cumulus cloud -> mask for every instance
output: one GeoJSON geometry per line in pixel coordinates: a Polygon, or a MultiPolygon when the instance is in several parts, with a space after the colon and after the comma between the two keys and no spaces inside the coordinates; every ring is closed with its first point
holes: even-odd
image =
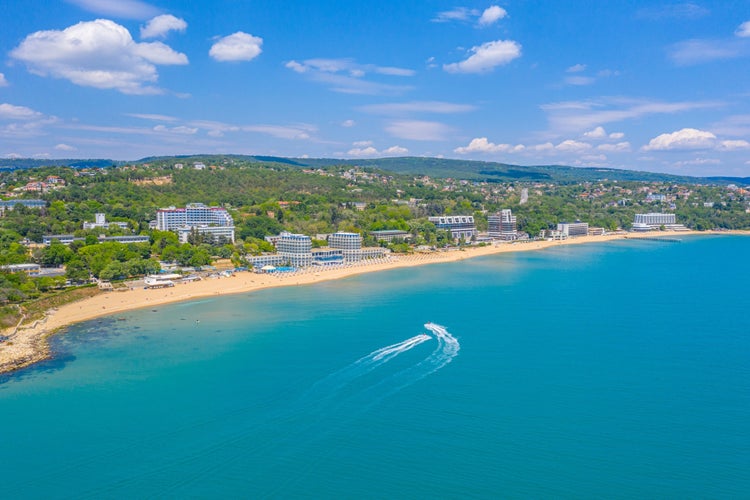
{"type": "Polygon", "coordinates": [[[109,20],[100,19],[89,22],[82,22],[62,30],[39,31],[29,35],[10,53],[11,57],[25,63],[30,71],[38,75],[66,79],[77,85],[106,89],[114,89],[126,94],[158,94],[164,91],[151,85],[159,79],[155,65],[183,65],[188,63],[187,57],[160,42],[136,43],[126,28],[109,20]]]}
{"type": "Polygon", "coordinates": [[[429,121],[411,120],[399,120],[391,122],[385,129],[389,134],[402,139],[424,141],[443,141],[447,138],[452,129],[443,123],[429,121]]]}
{"type": "Polygon", "coordinates": [[[584,71],[587,67],[587,65],[585,64],[579,64],[581,63],[568,67],[566,70],[567,73],[576,73],[584,71]]]}
{"type": "Polygon", "coordinates": [[[42,118],[43,114],[27,107],[14,105],[6,103],[2,103],[0,106],[0,119],[9,120],[33,120],[42,118]]]}
{"type": "Polygon", "coordinates": [[[151,38],[165,38],[170,31],[184,32],[187,27],[187,23],[182,19],[169,14],[165,14],[153,18],[144,26],[140,30],[140,35],[142,39],[151,38]]]}
{"type": "Polygon", "coordinates": [[[104,15],[118,18],[133,19],[147,19],[157,15],[159,12],[157,8],[139,0],[67,0],[83,9],[96,14],[104,15]]]}
{"type": "Polygon", "coordinates": [[[625,135],[624,133],[620,132],[614,132],[609,134],[609,138],[612,139],[620,139],[624,137],[625,135]]]}
{"type": "Polygon", "coordinates": [[[573,140],[564,140],[554,147],[558,151],[569,153],[579,153],[590,150],[592,147],[592,145],[584,142],[573,140]]]}
{"type": "Polygon", "coordinates": [[[388,94],[399,94],[411,89],[411,87],[399,85],[394,85],[366,80],[364,77],[371,73],[388,76],[406,77],[416,75],[414,70],[403,68],[378,66],[373,64],[360,64],[352,59],[344,58],[337,59],[313,58],[301,62],[293,60],[285,63],[285,67],[297,73],[306,75],[312,80],[329,85],[330,89],[336,92],[355,94],[367,94],[371,95],[388,94]]]}
{"type": "Polygon", "coordinates": [[[746,149],[750,148],[750,142],[743,140],[724,140],[719,142],[717,149],[725,151],[730,151],[737,150],[746,149]]]}
{"type": "Polygon", "coordinates": [[[0,73],[0,87],[5,87],[9,85],[3,73],[0,73]]]}
{"type": "Polygon", "coordinates": [[[259,55],[262,51],[261,47],[263,43],[263,39],[243,32],[237,32],[233,34],[219,39],[214,43],[209,52],[209,55],[216,60],[221,62],[236,61],[250,61],[259,55]]]}
{"type": "Polygon", "coordinates": [[[61,151],[66,151],[68,152],[77,150],[77,148],[63,143],[61,143],[54,146],[55,151],[56,150],[61,151]]]}
{"type": "Polygon", "coordinates": [[[716,145],[717,138],[713,133],[692,128],[684,128],[675,132],[662,134],[650,140],[649,144],[642,148],[646,151],[664,151],[677,150],[708,149],[712,148],[716,145]]]}
{"type": "Polygon", "coordinates": [[[735,32],[736,36],[743,37],[750,37],[750,21],[745,21],[747,22],[742,23],[735,32]]]}
{"type": "Polygon", "coordinates": [[[606,132],[604,128],[600,126],[599,126],[595,128],[594,129],[584,133],[584,137],[595,139],[598,139],[603,138],[607,136],[606,132]]]}
{"type": "Polygon", "coordinates": [[[502,8],[496,5],[493,5],[484,10],[477,23],[481,26],[488,26],[507,16],[507,12],[502,8]]]}
{"type": "Polygon", "coordinates": [[[349,128],[353,127],[357,124],[356,123],[355,121],[351,119],[344,120],[341,124],[342,127],[349,128]]]}
{"type": "Polygon", "coordinates": [[[504,65],[521,56],[521,45],[514,41],[510,40],[498,40],[485,43],[479,46],[475,46],[470,49],[471,55],[465,60],[455,63],[447,64],[443,66],[444,70],[450,73],[484,73],[492,70],[497,66],[504,65]]]}
{"type": "Polygon", "coordinates": [[[352,144],[355,146],[346,153],[347,156],[362,157],[385,156],[396,156],[403,155],[408,153],[408,149],[400,146],[392,146],[381,151],[372,146],[372,141],[359,141],[352,144]]]}
{"type": "Polygon", "coordinates": [[[455,148],[454,151],[459,154],[484,153],[515,153],[520,152],[526,149],[524,145],[496,144],[491,142],[485,137],[473,138],[467,146],[455,148]]]}

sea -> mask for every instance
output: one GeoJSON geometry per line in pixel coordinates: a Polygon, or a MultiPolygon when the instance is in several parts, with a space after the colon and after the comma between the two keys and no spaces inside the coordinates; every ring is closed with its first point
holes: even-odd
{"type": "Polygon", "coordinates": [[[632,240],[564,246],[374,273],[306,286],[294,286],[144,309],[75,325],[53,339],[54,359],[0,379],[0,498],[750,498],[750,238],[734,236],[684,236],[675,241],[632,240]]]}

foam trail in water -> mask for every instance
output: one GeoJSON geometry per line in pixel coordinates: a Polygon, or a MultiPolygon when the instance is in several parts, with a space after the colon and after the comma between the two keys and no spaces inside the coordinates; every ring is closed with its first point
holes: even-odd
{"type": "Polygon", "coordinates": [[[320,398],[330,396],[356,379],[370,372],[399,355],[432,338],[426,334],[421,334],[400,342],[376,350],[352,363],[346,367],[334,373],[315,383],[302,399],[308,400],[316,396],[320,398]]]}
{"type": "Polygon", "coordinates": [[[442,368],[453,360],[458,354],[460,347],[458,340],[449,333],[445,327],[432,323],[423,325],[435,335],[438,345],[427,358],[413,366],[400,371],[383,380],[363,393],[369,403],[368,407],[373,406],[382,400],[392,395],[435,372],[442,368]]]}

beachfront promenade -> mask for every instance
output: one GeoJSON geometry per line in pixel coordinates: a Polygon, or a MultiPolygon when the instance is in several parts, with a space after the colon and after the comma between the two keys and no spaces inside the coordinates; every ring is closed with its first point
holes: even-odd
{"type": "MultiPolygon", "coordinates": [[[[92,297],[62,306],[58,309],[49,311],[43,319],[5,331],[6,341],[0,343],[0,373],[16,370],[47,358],[50,354],[46,337],[62,328],[79,322],[132,310],[208,297],[251,292],[274,287],[304,285],[373,272],[445,262],[452,262],[470,258],[502,253],[537,250],[559,246],[611,241],[643,237],[637,234],[629,233],[600,236],[588,236],[553,241],[549,240],[507,243],[501,242],[481,247],[466,247],[466,249],[401,255],[390,255],[380,258],[326,266],[312,266],[289,272],[269,273],[238,272],[229,277],[220,277],[181,283],[174,287],[157,289],[131,288],[120,291],[103,292],[92,297]]],[[[679,232],[679,237],[700,234],[750,234],[749,232],[679,232]]],[[[676,233],[666,233],[665,236],[675,237],[676,233]]]]}

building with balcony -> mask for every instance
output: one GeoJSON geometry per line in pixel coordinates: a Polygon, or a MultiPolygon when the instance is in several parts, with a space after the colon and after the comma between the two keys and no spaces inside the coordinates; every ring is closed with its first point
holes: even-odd
{"type": "Polygon", "coordinates": [[[577,221],[572,223],[566,222],[562,223],[558,223],[557,230],[560,231],[561,235],[566,238],[569,237],[588,236],[589,226],[586,222],[577,221]]]}
{"type": "Polygon", "coordinates": [[[219,207],[208,207],[201,203],[192,203],[183,208],[170,207],[158,209],[155,228],[159,230],[176,232],[183,243],[187,242],[188,238],[192,231],[196,231],[201,234],[208,235],[215,241],[223,239],[234,242],[235,236],[235,229],[233,219],[226,209],[219,207]]]}
{"type": "Polygon", "coordinates": [[[462,215],[458,216],[447,216],[429,217],[429,222],[431,222],[439,229],[450,231],[453,240],[458,240],[462,238],[469,240],[477,235],[476,225],[473,216],[462,215]]]}
{"type": "Polygon", "coordinates": [[[488,233],[490,237],[501,240],[512,241],[518,239],[516,216],[512,215],[511,209],[503,209],[498,214],[488,216],[488,233]]]}
{"type": "Polygon", "coordinates": [[[312,247],[312,241],[310,237],[306,235],[282,232],[276,244],[277,254],[283,262],[291,266],[300,268],[309,266],[313,264],[312,247]]]}
{"type": "Polygon", "coordinates": [[[362,260],[362,237],[359,233],[338,232],[331,234],[328,238],[328,246],[332,249],[336,249],[341,250],[344,261],[351,262],[362,260]]]}

